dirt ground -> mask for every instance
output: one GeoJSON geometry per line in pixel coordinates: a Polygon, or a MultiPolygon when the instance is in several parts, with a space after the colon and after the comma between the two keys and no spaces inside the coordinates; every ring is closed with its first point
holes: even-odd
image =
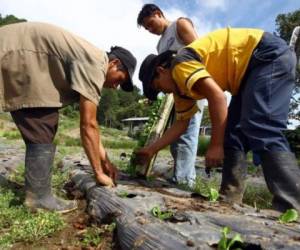
{"type": "Polygon", "coordinates": [[[63,216],[66,225],[63,230],[60,231],[50,237],[44,238],[34,243],[17,243],[10,249],[15,250],[23,249],[21,250],[43,250],[41,249],[50,250],[111,250],[115,250],[119,249],[114,239],[114,232],[109,232],[105,225],[96,225],[104,232],[101,235],[102,240],[100,244],[96,246],[91,245],[87,246],[83,246],[81,241],[85,232],[87,231],[87,227],[93,226],[93,222],[89,216],[86,212],[86,204],[85,200],[79,200],[78,205],[78,209],[63,216]]]}

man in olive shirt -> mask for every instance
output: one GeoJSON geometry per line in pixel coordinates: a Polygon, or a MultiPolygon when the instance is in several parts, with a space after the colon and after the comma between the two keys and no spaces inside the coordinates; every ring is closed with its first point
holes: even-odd
{"type": "Polygon", "coordinates": [[[205,157],[206,167],[213,167],[223,162],[222,182],[220,191],[226,200],[230,202],[242,202],[245,178],[246,153],[250,150],[259,155],[266,183],[273,196],[272,204],[274,209],[284,211],[289,208],[294,208],[300,211],[300,171],[294,155],[291,150],[282,130],[286,129],[290,99],[295,80],[295,71],[296,59],[294,51],[281,38],[258,29],[236,29],[228,28],[212,32],[188,45],[178,52],[168,51],[159,55],[149,55],[143,62],[140,69],[139,77],[142,82],[145,95],[150,99],[154,100],[159,92],[173,93],[174,97],[177,120],[174,124],[160,139],[137,152],[137,160],[139,164],[147,163],[155,153],[176,139],[186,130],[189,120],[197,110],[196,100],[207,98],[212,125],[212,132],[211,141],[205,157]],[[228,110],[224,94],[226,90],[233,94],[228,110]]]}
{"type": "Polygon", "coordinates": [[[97,180],[100,184],[113,187],[117,172],[109,160],[100,139],[96,117],[97,107],[100,100],[102,88],[116,88],[120,85],[124,91],[133,91],[132,77],[136,64],[136,59],[129,51],[121,47],[112,47],[110,52],[106,52],[97,48],[83,39],[59,27],[43,23],[29,22],[9,25],[0,28],[0,111],[9,111],[21,133],[26,146],[25,169],[25,183],[26,195],[25,204],[31,208],[42,208],[62,212],[66,212],[76,208],[76,203],[64,201],[53,196],[51,190],[51,172],[55,151],[53,140],[57,130],[58,122],[58,109],[74,102],[79,102],[80,108],[80,128],[82,143],[95,174],[97,180]]]}

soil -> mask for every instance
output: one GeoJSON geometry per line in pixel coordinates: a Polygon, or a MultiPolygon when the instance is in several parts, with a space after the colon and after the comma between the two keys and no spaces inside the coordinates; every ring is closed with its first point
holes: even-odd
{"type": "Polygon", "coordinates": [[[86,232],[88,227],[94,225],[92,220],[90,216],[86,212],[86,201],[82,199],[80,200],[77,199],[78,203],[78,209],[63,216],[65,223],[65,227],[60,231],[54,234],[49,237],[41,239],[37,242],[31,243],[17,243],[10,249],[15,250],[23,249],[21,250],[39,250],[41,249],[54,250],[111,250],[111,249],[115,250],[119,249],[118,245],[115,243],[114,236],[114,232],[108,232],[106,225],[95,225],[103,231],[101,235],[102,240],[100,244],[96,246],[91,245],[87,246],[83,246],[81,241],[85,232],[86,232]]]}

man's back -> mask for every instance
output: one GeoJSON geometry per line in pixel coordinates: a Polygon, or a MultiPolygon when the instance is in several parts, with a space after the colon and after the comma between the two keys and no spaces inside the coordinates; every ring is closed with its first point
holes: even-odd
{"type": "Polygon", "coordinates": [[[5,111],[9,111],[27,107],[60,107],[68,104],[78,99],[77,92],[86,96],[90,96],[90,100],[98,104],[100,97],[100,93],[107,67],[108,59],[105,52],[97,48],[83,39],[61,28],[49,24],[41,23],[28,22],[24,23],[12,24],[0,28],[0,68],[2,72],[0,76],[0,107],[5,111]]]}

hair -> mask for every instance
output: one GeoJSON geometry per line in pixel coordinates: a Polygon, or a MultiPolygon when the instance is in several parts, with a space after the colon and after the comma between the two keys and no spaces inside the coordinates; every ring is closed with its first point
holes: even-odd
{"type": "Polygon", "coordinates": [[[117,65],[117,69],[123,71],[127,71],[127,70],[125,66],[126,65],[123,65],[122,61],[114,54],[110,52],[107,52],[107,57],[108,55],[109,62],[115,59],[118,59],[120,62],[121,63],[117,65]]]}
{"type": "Polygon", "coordinates": [[[156,66],[161,66],[165,68],[170,68],[172,64],[173,60],[176,55],[176,51],[170,50],[168,50],[159,55],[158,59],[156,63],[156,66]]]}
{"type": "Polygon", "coordinates": [[[151,16],[155,11],[159,11],[162,15],[163,17],[164,15],[162,11],[157,5],[153,4],[145,4],[142,8],[138,15],[137,22],[137,23],[139,27],[143,25],[143,22],[144,18],[151,16]]]}

